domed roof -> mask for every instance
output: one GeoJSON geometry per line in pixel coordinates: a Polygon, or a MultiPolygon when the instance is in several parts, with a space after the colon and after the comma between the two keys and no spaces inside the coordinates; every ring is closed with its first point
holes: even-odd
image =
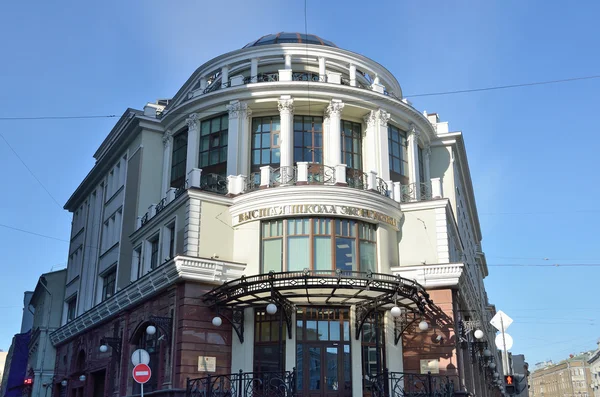
{"type": "Polygon", "coordinates": [[[279,32],[281,33],[270,34],[263,36],[257,40],[251,42],[244,46],[243,48],[265,45],[284,43],[298,43],[322,45],[334,47],[338,47],[330,41],[323,39],[318,36],[311,34],[279,32]]]}

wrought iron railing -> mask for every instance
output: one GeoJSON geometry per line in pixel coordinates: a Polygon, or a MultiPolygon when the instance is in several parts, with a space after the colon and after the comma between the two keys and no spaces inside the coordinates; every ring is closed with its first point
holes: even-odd
{"type": "Polygon", "coordinates": [[[322,76],[322,78],[318,73],[304,72],[295,72],[297,73],[292,73],[292,80],[295,81],[306,81],[321,82],[325,82],[326,80],[326,76],[322,76]]]}
{"type": "Polygon", "coordinates": [[[308,164],[307,182],[310,184],[331,184],[335,183],[335,168],[321,164],[313,164],[308,164]]]}
{"type": "Polygon", "coordinates": [[[390,192],[388,188],[388,184],[382,179],[378,177],[376,178],[375,189],[376,191],[385,196],[388,197],[390,196],[390,192]]]}
{"type": "Polygon", "coordinates": [[[454,381],[451,377],[442,375],[406,373],[400,372],[390,372],[386,369],[383,373],[374,376],[370,376],[367,385],[374,397],[454,397],[455,389],[454,381]]]}
{"type": "Polygon", "coordinates": [[[144,225],[148,222],[150,217],[149,216],[149,212],[146,212],[142,217],[140,221],[140,227],[144,225]]]}
{"type": "Polygon", "coordinates": [[[271,174],[270,186],[279,186],[283,185],[294,184],[296,180],[296,167],[292,166],[280,166],[282,167],[272,169],[271,174]]]}
{"type": "Polygon", "coordinates": [[[412,183],[405,185],[401,185],[401,202],[426,201],[432,199],[431,182],[422,182],[420,183],[412,183]],[[417,197],[417,190],[420,193],[417,197]]]}
{"type": "Polygon", "coordinates": [[[279,81],[279,73],[277,72],[272,72],[268,73],[262,73],[257,75],[257,82],[275,82],[279,81]]]}
{"type": "Polygon", "coordinates": [[[176,187],[175,194],[175,198],[177,198],[180,196],[187,190],[188,186],[188,182],[186,179],[180,186],[176,187]]]}
{"type": "Polygon", "coordinates": [[[362,190],[366,190],[368,185],[367,178],[367,174],[359,170],[347,169],[346,174],[346,181],[349,187],[362,190]]]}
{"type": "Polygon", "coordinates": [[[296,382],[295,371],[275,372],[264,372],[260,373],[252,372],[242,372],[241,369],[238,373],[223,375],[217,375],[194,379],[188,379],[187,384],[186,397],[290,397],[294,396],[296,388],[296,382]]]}
{"type": "Polygon", "coordinates": [[[247,177],[246,181],[245,192],[249,192],[252,191],[257,190],[260,188],[261,182],[261,173],[259,172],[253,172],[247,177]]]}
{"type": "Polygon", "coordinates": [[[157,214],[159,213],[166,207],[167,203],[167,197],[165,197],[161,199],[157,205],[156,203],[155,210],[155,214],[157,214]]]}
{"type": "Polygon", "coordinates": [[[200,189],[220,194],[227,194],[228,190],[227,182],[227,178],[221,175],[212,173],[201,174],[200,185],[200,189]]]}

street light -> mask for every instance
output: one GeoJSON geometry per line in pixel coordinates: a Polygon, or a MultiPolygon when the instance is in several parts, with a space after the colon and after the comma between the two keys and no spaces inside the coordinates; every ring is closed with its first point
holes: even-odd
{"type": "Polygon", "coordinates": [[[271,315],[272,315],[276,314],[277,310],[277,306],[273,303],[269,303],[266,308],[266,312],[271,315]]]}
{"type": "Polygon", "coordinates": [[[215,316],[212,320],[212,322],[213,326],[218,327],[222,325],[222,320],[219,316],[215,316]]]}
{"type": "Polygon", "coordinates": [[[86,378],[85,374],[83,374],[79,376],[79,380],[83,382],[87,379],[86,378]]]}
{"type": "Polygon", "coordinates": [[[151,336],[155,334],[156,332],[156,327],[153,325],[149,325],[146,329],[146,333],[151,336]]]}
{"type": "Polygon", "coordinates": [[[479,340],[481,340],[484,336],[484,332],[482,330],[478,329],[474,331],[474,337],[479,340]]]}
{"type": "Polygon", "coordinates": [[[108,346],[104,344],[103,344],[99,347],[99,351],[102,353],[106,353],[108,350],[108,346]]]}
{"type": "Polygon", "coordinates": [[[62,380],[60,384],[61,384],[62,387],[66,387],[68,383],[69,382],[65,379],[63,380],[62,380]]]}
{"type": "Polygon", "coordinates": [[[392,317],[397,318],[401,316],[402,312],[401,308],[397,306],[393,306],[390,310],[392,317]]]}
{"type": "Polygon", "coordinates": [[[422,320],[419,324],[418,326],[421,331],[425,331],[428,330],[429,326],[429,325],[426,320],[422,320]]]}

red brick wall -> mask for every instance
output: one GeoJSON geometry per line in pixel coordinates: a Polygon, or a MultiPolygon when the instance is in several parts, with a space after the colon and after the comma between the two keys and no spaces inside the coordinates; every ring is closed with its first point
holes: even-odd
{"type": "Polygon", "coordinates": [[[224,319],[220,327],[212,326],[212,319],[216,314],[200,298],[213,287],[186,282],[179,285],[177,292],[178,298],[176,330],[177,336],[176,340],[175,375],[176,383],[185,388],[186,378],[197,378],[209,375],[198,371],[198,356],[205,356],[216,357],[216,374],[231,373],[231,355],[232,337],[237,338],[237,334],[233,332],[230,324],[224,319]]]}

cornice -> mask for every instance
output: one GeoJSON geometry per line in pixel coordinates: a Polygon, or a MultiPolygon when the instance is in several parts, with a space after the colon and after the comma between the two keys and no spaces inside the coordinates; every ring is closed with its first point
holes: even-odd
{"type": "Polygon", "coordinates": [[[464,272],[464,264],[460,263],[452,263],[450,264],[427,264],[411,266],[403,266],[393,267],[390,269],[393,274],[415,281],[425,288],[442,288],[440,287],[457,288],[459,285],[459,281],[464,272]]]}
{"type": "Polygon", "coordinates": [[[242,277],[246,264],[218,261],[209,259],[181,256],[177,256],[118,292],[106,301],[102,302],[50,334],[52,344],[56,346],[61,344],[89,329],[109,320],[128,308],[132,308],[181,280],[185,280],[205,283],[211,285],[217,285],[242,277]]]}

